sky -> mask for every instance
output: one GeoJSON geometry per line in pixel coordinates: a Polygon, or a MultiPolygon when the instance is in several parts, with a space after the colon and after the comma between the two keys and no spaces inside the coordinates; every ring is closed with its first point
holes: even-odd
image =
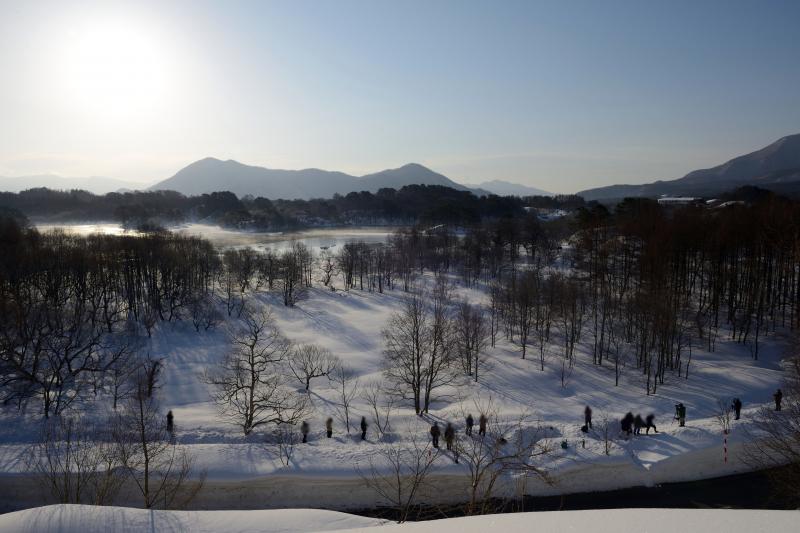
{"type": "Polygon", "coordinates": [[[572,192],[601,185],[671,179],[760,148],[800,128],[800,1],[484,1],[179,1],[93,2],[0,0],[0,176],[54,173],[67,176],[102,176],[151,183],[167,178],[191,162],[209,156],[273,168],[320,168],[363,174],[416,161],[465,184],[500,178],[557,192],[572,192]]]}

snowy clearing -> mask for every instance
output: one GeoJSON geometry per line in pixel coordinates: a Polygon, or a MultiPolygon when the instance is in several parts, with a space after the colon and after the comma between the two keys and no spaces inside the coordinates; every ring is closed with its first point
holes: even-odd
{"type": "MultiPolygon", "coordinates": [[[[536,467],[546,476],[505,472],[496,482],[494,496],[547,495],[606,490],[716,477],[751,469],[742,459],[743,443],[749,440],[753,414],[770,400],[783,377],[781,359],[790,344],[779,330],[763,337],[758,360],[754,360],[749,347],[731,340],[730,330],[720,329],[715,351],[709,352],[704,341],[692,345],[687,365],[689,377],[669,371],[655,394],[646,394],[645,378],[630,358],[622,364],[619,385],[615,386],[615,369],[607,358],[603,366],[592,364],[592,336],[585,332],[576,347],[573,368],[565,367],[564,335],[555,328],[542,358],[530,343],[525,360],[519,345],[498,334],[496,347],[488,347],[478,383],[465,374],[437,390],[430,411],[418,417],[407,400],[396,403],[386,435],[378,433],[369,403],[362,394],[355,395],[347,428],[334,383],[325,375],[311,379],[308,399],[311,405],[309,443],[294,445],[288,458],[274,439],[272,424],[259,426],[247,437],[231,418],[223,416],[212,400],[214,389],[205,379],[206,372],[217,367],[231,349],[231,333],[241,326],[235,306],[226,308],[221,301],[216,303],[224,320],[216,328],[196,331],[190,319],[156,322],[141,351],[162,362],[159,412],[175,414],[176,442],[186,446],[207,476],[205,486],[190,506],[197,509],[256,509],[307,506],[334,509],[351,509],[382,506],[390,503],[364,482],[365,473],[386,458],[381,454],[393,447],[407,448],[414,441],[428,443],[430,424],[453,422],[459,439],[477,439],[465,436],[465,414],[489,413],[489,426],[500,427],[504,420],[525,416],[524,422],[495,438],[512,439],[514,434],[531,433],[551,451],[536,458],[536,467]],[[655,415],[659,433],[623,438],[619,431],[619,419],[627,412],[655,415]],[[741,421],[733,421],[724,454],[724,436],[716,415],[736,396],[744,402],[741,421]],[[687,407],[687,426],[679,428],[672,416],[679,401],[687,407]],[[594,428],[584,435],[580,429],[587,404],[594,410],[594,428]],[[363,441],[357,426],[364,415],[371,424],[363,441]],[[325,420],[333,417],[333,438],[325,438],[325,420]],[[601,428],[607,419],[608,441],[601,428]]],[[[250,310],[270,310],[280,331],[295,345],[315,343],[329,350],[355,376],[362,391],[372,383],[386,389],[383,329],[409,296],[397,284],[392,291],[331,290],[315,279],[293,308],[285,306],[279,290],[253,289],[246,295],[250,310]]],[[[37,438],[40,419],[31,414],[26,418],[10,408],[0,413],[0,512],[51,503],[43,499],[25,462],[30,446],[37,438]]],[[[417,496],[417,503],[462,503],[468,498],[469,470],[448,451],[441,451],[417,496]]],[[[218,247],[284,246],[291,234],[253,234],[189,225],[183,230],[212,238],[218,247]]],[[[315,250],[324,242],[353,238],[385,239],[387,229],[371,230],[316,230],[302,235],[315,250]]],[[[486,305],[490,299],[486,285],[465,286],[461,277],[447,273],[455,300],[486,305]]],[[[87,420],[104,420],[111,409],[111,401],[102,390],[80,415],[87,420]]],[[[432,273],[416,274],[415,284],[426,298],[437,284],[432,273]]],[[[305,382],[288,377],[299,395],[304,395],[305,382]]],[[[331,285],[341,288],[345,283],[341,272],[333,276],[331,285]]],[[[123,503],[138,505],[136,498],[124,490],[123,503]]],[[[553,268],[568,269],[560,258],[553,268]]],[[[322,265],[317,264],[315,275],[321,275],[322,265]]]]}

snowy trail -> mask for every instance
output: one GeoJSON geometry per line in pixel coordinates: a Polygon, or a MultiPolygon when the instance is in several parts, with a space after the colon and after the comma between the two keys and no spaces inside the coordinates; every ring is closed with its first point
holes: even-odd
{"type": "MultiPolygon", "coordinates": [[[[300,449],[294,466],[286,468],[264,468],[265,453],[262,446],[249,444],[196,444],[193,448],[201,463],[209,468],[207,484],[189,508],[196,509],[263,509],[306,506],[342,510],[381,506],[386,503],[367,487],[354,468],[357,463],[365,467],[368,457],[377,451],[377,444],[367,444],[348,447],[331,446],[339,453],[329,452],[325,466],[308,458],[300,449]]],[[[527,478],[524,493],[534,496],[548,496],[590,491],[612,490],[637,486],[648,486],[716,477],[744,472],[750,469],[742,460],[742,432],[731,434],[728,464],[723,461],[721,444],[712,433],[685,427],[698,440],[692,447],[677,437],[662,435],[662,439],[670,443],[668,452],[659,452],[660,461],[648,462],[642,458],[653,444],[661,446],[657,440],[643,437],[628,443],[638,449],[606,456],[587,441],[587,448],[571,448],[552,458],[547,466],[555,482],[551,485],[536,478],[527,478]]],[[[467,500],[469,481],[463,465],[454,465],[450,456],[442,455],[419,500],[432,504],[458,504],[467,500]]],[[[40,505],[39,489],[29,475],[21,472],[17,475],[0,475],[0,512],[40,505]]],[[[519,480],[508,477],[499,480],[496,496],[519,496],[519,480]]]]}

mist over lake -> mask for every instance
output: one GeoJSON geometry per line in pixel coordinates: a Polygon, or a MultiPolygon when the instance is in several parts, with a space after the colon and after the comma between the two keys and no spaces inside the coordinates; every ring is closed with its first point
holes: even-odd
{"type": "MultiPolygon", "coordinates": [[[[192,223],[166,228],[171,232],[186,235],[197,236],[207,239],[216,247],[221,249],[248,246],[261,250],[268,248],[278,252],[289,248],[293,242],[301,242],[313,251],[328,249],[334,251],[343,244],[350,241],[360,241],[368,243],[383,243],[398,228],[394,227],[359,227],[337,228],[318,228],[292,232],[251,232],[234,230],[215,225],[192,223]]],[[[97,233],[107,235],[137,235],[141,233],[134,229],[127,229],[117,223],[66,223],[62,224],[35,224],[36,228],[40,231],[62,230],[68,233],[84,236],[97,233]]]]}

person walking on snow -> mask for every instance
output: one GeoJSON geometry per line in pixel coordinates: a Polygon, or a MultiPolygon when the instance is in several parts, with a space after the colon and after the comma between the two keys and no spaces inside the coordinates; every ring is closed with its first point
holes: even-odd
{"type": "Polygon", "coordinates": [[[471,414],[471,413],[467,415],[466,420],[466,428],[465,433],[468,437],[472,435],[472,429],[474,425],[474,420],[471,414]]]}
{"type": "Polygon", "coordinates": [[[307,443],[307,438],[309,431],[309,425],[307,421],[303,421],[301,425],[302,441],[302,443],[307,443]]]}
{"type": "Polygon", "coordinates": [[[434,423],[430,430],[430,433],[432,437],[433,447],[439,449],[439,439],[441,432],[439,427],[438,422],[434,422],[434,423]]]}
{"type": "Polygon", "coordinates": [[[592,409],[587,405],[585,408],[584,413],[584,417],[585,423],[587,430],[592,428],[592,409]]]}
{"type": "Polygon", "coordinates": [[[446,450],[453,450],[453,441],[455,436],[455,432],[454,428],[450,422],[448,422],[445,429],[444,433],[444,437],[446,442],[446,450]]]}
{"type": "Polygon", "coordinates": [[[332,436],[332,429],[333,419],[330,417],[328,417],[325,424],[326,426],[326,432],[327,438],[331,438],[332,436]]]}
{"type": "Polygon", "coordinates": [[[481,414],[479,418],[479,435],[481,436],[485,436],[486,432],[487,424],[488,420],[486,416],[487,415],[481,414]]]}
{"type": "Polygon", "coordinates": [[[360,424],[361,432],[362,430],[361,439],[362,441],[366,439],[366,435],[368,426],[366,419],[363,415],[360,424]]]}
{"type": "Polygon", "coordinates": [[[781,411],[781,405],[783,394],[780,388],[774,393],[773,397],[775,402],[775,411],[781,411]]]}
{"type": "Polygon", "coordinates": [[[646,434],[650,435],[649,434],[649,431],[651,427],[654,431],[654,433],[658,433],[656,426],[654,423],[654,413],[653,415],[652,413],[647,416],[645,420],[646,424],[646,434]]]}
{"type": "Polygon", "coordinates": [[[634,415],[630,412],[628,412],[621,421],[621,429],[624,434],[625,432],[626,437],[631,435],[633,427],[634,419],[634,415]]]}
{"type": "Polygon", "coordinates": [[[741,401],[738,397],[733,399],[732,406],[735,416],[735,420],[739,420],[740,418],[740,414],[742,406],[742,402],[741,401]]]}
{"type": "Polygon", "coordinates": [[[640,414],[635,415],[634,424],[634,434],[636,435],[640,435],[641,430],[645,425],[645,423],[643,419],[640,414]]]}
{"type": "Polygon", "coordinates": [[[684,427],[686,418],[686,408],[683,403],[676,404],[676,413],[675,417],[679,422],[679,427],[684,427]]]}

